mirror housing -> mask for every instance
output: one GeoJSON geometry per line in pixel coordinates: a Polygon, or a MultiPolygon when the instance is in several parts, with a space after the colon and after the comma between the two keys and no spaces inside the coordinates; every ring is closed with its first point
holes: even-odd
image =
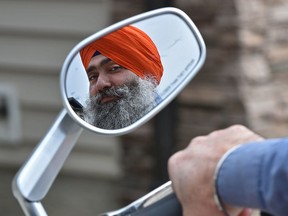
{"type": "Polygon", "coordinates": [[[185,13],[178,9],[177,8],[163,8],[132,17],[115,24],[94,34],[77,44],[68,55],[63,65],[61,73],[61,93],[64,105],[72,119],[85,128],[98,134],[111,135],[121,135],[129,132],[146,122],[154,116],[175,98],[184,87],[188,84],[201,68],[205,60],[206,54],[206,48],[203,40],[198,30],[192,21],[185,13]],[[79,108],[85,108],[85,99],[89,98],[89,83],[85,69],[81,61],[79,53],[82,49],[94,42],[118,30],[131,25],[135,26],[145,32],[154,42],[160,55],[164,70],[162,78],[157,88],[157,93],[162,100],[157,105],[137,120],[129,125],[122,128],[112,129],[104,129],[93,125],[84,120],[83,113],[79,112],[79,108]]]}

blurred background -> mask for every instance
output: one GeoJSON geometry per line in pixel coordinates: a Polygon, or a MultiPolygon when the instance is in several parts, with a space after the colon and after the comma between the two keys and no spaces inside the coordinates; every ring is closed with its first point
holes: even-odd
{"type": "Polygon", "coordinates": [[[43,203],[49,215],[93,215],[119,208],[129,203],[168,180],[166,166],[168,157],[174,152],[186,146],[191,138],[234,124],[244,124],[266,137],[286,136],[288,131],[288,27],[288,0],[252,0],[248,1],[236,0],[156,0],[49,0],[0,0],[0,215],[11,216],[23,214],[11,190],[11,182],[15,174],[35,146],[47,132],[62,108],[59,84],[59,77],[61,66],[69,51],[81,40],[95,32],[113,23],[148,10],[166,6],[174,6],[181,9],[188,14],[199,29],[207,45],[207,59],[203,68],[197,76],[169,106],[149,122],[130,134],[119,137],[105,137],[84,131],[43,203]]]}

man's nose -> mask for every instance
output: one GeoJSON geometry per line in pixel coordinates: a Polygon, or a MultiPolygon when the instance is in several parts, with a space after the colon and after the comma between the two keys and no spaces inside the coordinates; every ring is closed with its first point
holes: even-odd
{"type": "Polygon", "coordinates": [[[103,91],[103,90],[111,87],[111,85],[112,87],[111,82],[108,76],[104,75],[99,75],[96,85],[96,89],[97,93],[103,91]]]}

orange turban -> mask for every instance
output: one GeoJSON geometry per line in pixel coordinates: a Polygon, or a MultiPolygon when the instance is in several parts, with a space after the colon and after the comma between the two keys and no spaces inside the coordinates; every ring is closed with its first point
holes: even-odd
{"type": "Polygon", "coordinates": [[[80,51],[80,55],[85,68],[86,70],[92,57],[96,51],[100,52],[103,55],[110,59],[116,63],[133,72],[137,75],[142,78],[149,76],[154,77],[159,85],[163,72],[163,68],[159,54],[157,48],[151,39],[146,33],[139,29],[133,26],[128,26],[122,28],[103,37],[91,43],[85,47],[80,51]]]}

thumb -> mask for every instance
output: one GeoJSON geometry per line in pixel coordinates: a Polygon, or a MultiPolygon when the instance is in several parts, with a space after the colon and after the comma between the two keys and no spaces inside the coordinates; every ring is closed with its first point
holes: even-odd
{"type": "Polygon", "coordinates": [[[251,216],[252,212],[251,209],[247,209],[247,207],[245,210],[244,208],[238,216],[251,216]]]}

